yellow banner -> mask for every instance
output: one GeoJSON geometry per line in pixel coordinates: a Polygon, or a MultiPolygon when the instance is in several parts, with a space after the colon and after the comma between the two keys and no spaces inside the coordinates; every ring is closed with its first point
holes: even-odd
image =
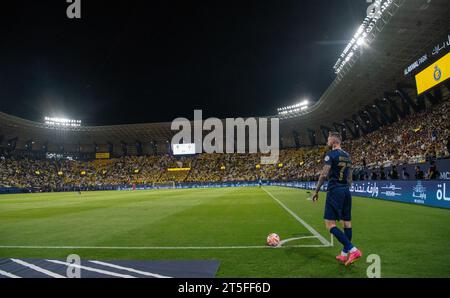
{"type": "Polygon", "coordinates": [[[185,171],[189,171],[192,169],[190,168],[169,168],[168,171],[171,172],[178,172],[185,171]]]}
{"type": "Polygon", "coordinates": [[[96,159],[109,159],[110,157],[110,153],[96,153],[96,159]]]}
{"type": "Polygon", "coordinates": [[[449,53],[418,74],[416,76],[417,91],[419,95],[427,91],[445,81],[450,78],[450,53],[449,53]]]}

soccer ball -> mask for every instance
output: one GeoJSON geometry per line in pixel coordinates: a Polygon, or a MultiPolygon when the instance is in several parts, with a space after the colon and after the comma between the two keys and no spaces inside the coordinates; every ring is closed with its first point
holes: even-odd
{"type": "Polygon", "coordinates": [[[271,247],[277,247],[280,243],[280,238],[278,234],[272,233],[267,238],[267,245],[271,247]]]}

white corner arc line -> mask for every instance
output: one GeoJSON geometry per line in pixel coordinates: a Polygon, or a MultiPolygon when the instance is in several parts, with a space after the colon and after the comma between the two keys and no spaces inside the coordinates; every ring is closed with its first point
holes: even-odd
{"type": "Polygon", "coordinates": [[[103,265],[104,266],[113,268],[139,274],[146,276],[148,276],[158,278],[171,278],[171,277],[153,273],[139,270],[127,267],[120,266],[115,264],[107,263],[106,262],[90,260],[89,262],[99,265],[103,265]]]}
{"type": "Polygon", "coordinates": [[[294,241],[305,239],[315,239],[318,237],[316,236],[302,236],[304,237],[299,237],[291,238],[280,241],[279,245],[278,246],[280,247],[287,243],[294,241]]]}
{"type": "Polygon", "coordinates": [[[286,250],[294,248],[327,248],[330,247],[322,244],[320,244],[312,245],[314,244],[308,245],[304,244],[306,245],[299,245],[281,246],[271,247],[268,249],[286,249],[286,250]]]}
{"type": "Polygon", "coordinates": [[[0,271],[0,275],[5,276],[9,278],[22,278],[18,276],[8,272],[1,270],[0,271]]]}
{"type": "Polygon", "coordinates": [[[320,234],[313,228],[302,219],[279,200],[268,191],[264,188],[262,189],[274,200],[284,209],[300,223],[310,232],[319,239],[320,242],[325,246],[330,247],[331,243],[320,234]]]}
{"type": "Polygon", "coordinates": [[[88,271],[95,272],[107,275],[123,278],[136,278],[136,277],[129,275],[121,274],[113,272],[95,268],[74,264],[56,260],[45,260],[52,263],[64,265],[73,267],[81,269],[88,271]]]}
{"type": "Polygon", "coordinates": [[[44,274],[50,276],[54,278],[66,278],[66,277],[61,275],[32,264],[26,262],[18,259],[9,259],[12,261],[16,263],[34,270],[44,274]]]}

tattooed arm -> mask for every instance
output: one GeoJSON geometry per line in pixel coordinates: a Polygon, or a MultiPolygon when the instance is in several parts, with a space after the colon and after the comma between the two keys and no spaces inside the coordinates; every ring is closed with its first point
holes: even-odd
{"type": "Polygon", "coordinates": [[[315,203],[318,199],[318,197],[320,190],[327,178],[331,169],[331,166],[329,165],[325,165],[322,170],[317,186],[314,194],[312,199],[315,203]]]}

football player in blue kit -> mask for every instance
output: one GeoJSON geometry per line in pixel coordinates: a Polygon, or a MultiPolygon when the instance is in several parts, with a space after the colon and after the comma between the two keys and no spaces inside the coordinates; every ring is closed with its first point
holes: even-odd
{"type": "Polygon", "coordinates": [[[319,192],[325,181],[328,179],[327,193],[324,216],[326,226],[328,230],[344,247],[340,255],[337,256],[336,259],[347,266],[353,263],[362,257],[362,252],[352,244],[352,226],[351,221],[352,197],[349,189],[352,183],[352,172],[350,155],[341,148],[342,139],[340,133],[330,131],[327,144],[333,149],[325,155],[325,164],[322,171],[314,194],[312,198],[315,203],[319,198],[319,192]],[[343,221],[344,232],[336,226],[338,221],[343,221]]]}

